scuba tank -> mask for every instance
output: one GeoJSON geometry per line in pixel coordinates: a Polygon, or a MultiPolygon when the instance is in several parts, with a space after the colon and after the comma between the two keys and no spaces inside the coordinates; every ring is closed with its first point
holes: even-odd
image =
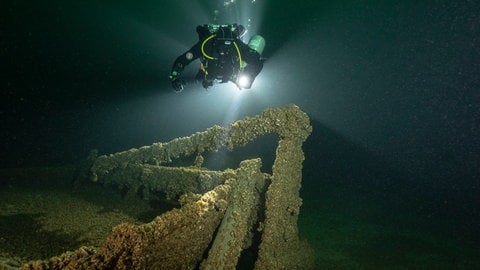
{"type": "Polygon", "coordinates": [[[257,52],[261,55],[262,54],[265,47],[265,40],[262,36],[258,35],[255,35],[251,37],[248,44],[249,47],[257,52]]]}
{"type": "MultiPolygon", "coordinates": [[[[248,45],[251,49],[255,50],[257,53],[261,55],[262,54],[266,44],[265,40],[262,36],[258,35],[255,35],[250,38],[248,45]]],[[[247,65],[247,63],[243,62],[242,63],[242,69],[246,67],[247,65]]]]}

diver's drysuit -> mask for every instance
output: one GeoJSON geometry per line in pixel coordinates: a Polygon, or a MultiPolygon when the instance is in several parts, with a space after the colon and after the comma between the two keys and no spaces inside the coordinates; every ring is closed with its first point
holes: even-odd
{"type": "Polygon", "coordinates": [[[197,26],[197,32],[200,40],[190,49],[175,59],[170,76],[174,90],[179,91],[183,90],[184,84],[181,78],[181,74],[184,68],[193,61],[200,58],[201,62],[200,69],[196,76],[196,81],[201,81],[204,88],[212,87],[213,81],[223,83],[230,81],[234,82],[239,88],[250,88],[253,82],[262,69],[263,65],[260,54],[263,50],[265,43],[261,36],[254,36],[251,40],[255,38],[263,42],[258,46],[245,44],[241,39],[244,32],[244,28],[236,24],[226,25],[214,25],[213,24],[197,26]]]}

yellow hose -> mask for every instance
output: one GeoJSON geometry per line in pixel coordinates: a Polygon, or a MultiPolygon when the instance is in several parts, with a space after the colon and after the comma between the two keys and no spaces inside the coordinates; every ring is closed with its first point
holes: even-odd
{"type": "MultiPolygon", "coordinates": [[[[204,49],[205,44],[210,40],[215,37],[217,36],[215,34],[210,36],[203,41],[201,45],[201,51],[204,57],[211,60],[215,60],[217,59],[207,54],[204,49]]],[[[234,40],[233,43],[236,49],[237,53],[239,57],[239,69],[242,70],[243,65],[243,61],[241,55],[240,50],[236,42],[234,40]]]]}

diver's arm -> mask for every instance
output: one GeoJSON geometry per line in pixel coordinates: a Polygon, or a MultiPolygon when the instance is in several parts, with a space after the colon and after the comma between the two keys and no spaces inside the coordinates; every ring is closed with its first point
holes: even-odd
{"type": "Polygon", "coordinates": [[[197,43],[189,50],[178,57],[177,58],[174,63],[169,77],[173,88],[177,92],[181,92],[184,88],[185,82],[181,77],[181,73],[188,64],[195,60],[199,58],[201,53],[200,49],[200,45],[201,44],[197,43]]]}
{"type": "Polygon", "coordinates": [[[174,63],[173,64],[171,72],[171,76],[177,76],[181,74],[185,67],[193,61],[197,59],[201,56],[200,45],[200,43],[197,43],[190,49],[181,55],[177,57],[174,63]]]}

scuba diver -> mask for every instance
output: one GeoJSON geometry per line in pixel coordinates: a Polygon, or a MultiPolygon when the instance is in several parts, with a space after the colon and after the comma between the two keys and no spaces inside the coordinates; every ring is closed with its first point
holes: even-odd
{"type": "Polygon", "coordinates": [[[263,65],[261,54],[265,46],[265,41],[262,36],[257,35],[253,36],[247,45],[241,39],[246,32],[245,28],[241,25],[233,24],[224,25],[207,24],[197,26],[196,30],[198,34],[199,40],[192,48],[176,58],[169,77],[173,88],[177,93],[184,89],[185,81],[182,79],[181,74],[185,67],[193,61],[200,58],[200,68],[195,78],[196,81],[201,81],[203,87],[207,89],[215,83],[225,83],[230,81],[236,84],[239,89],[250,89],[253,82],[262,69],[263,65]]]}

